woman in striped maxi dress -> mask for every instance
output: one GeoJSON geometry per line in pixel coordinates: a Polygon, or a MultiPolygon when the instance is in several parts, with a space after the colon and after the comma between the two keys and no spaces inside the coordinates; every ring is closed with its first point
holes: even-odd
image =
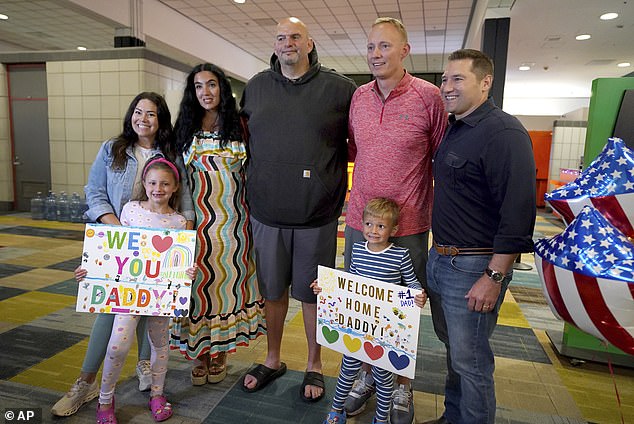
{"type": "Polygon", "coordinates": [[[237,346],[247,346],[252,340],[265,333],[264,302],[258,290],[245,195],[243,163],[246,158],[246,149],[230,84],[223,71],[215,65],[206,63],[196,66],[188,76],[175,127],[178,148],[183,157],[187,171],[196,214],[198,276],[192,287],[189,317],[173,319],[170,340],[173,349],[178,349],[189,359],[195,360],[191,376],[193,385],[221,382],[226,376],[226,354],[236,351],[237,346]]]}

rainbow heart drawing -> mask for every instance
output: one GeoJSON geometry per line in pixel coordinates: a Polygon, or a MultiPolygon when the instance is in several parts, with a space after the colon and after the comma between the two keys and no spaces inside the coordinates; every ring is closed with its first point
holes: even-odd
{"type": "Polygon", "coordinates": [[[361,348],[361,340],[357,338],[352,337],[347,334],[346,333],[343,337],[344,344],[348,350],[352,353],[356,352],[357,351],[361,348]]]}
{"type": "Polygon", "coordinates": [[[365,351],[369,358],[373,360],[377,360],[382,357],[384,353],[384,349],[379,345],[375,346],[371,343],[367,341],[363,344],[363,346],[365,351]]]}
{"type": "Polygon", "coordinates": [[[322,333],[325,339],[331,344],[335,342],[339,339],[339,335],[338,331],[334,330],[330,330],[327,326],[322,326],[322,333]]]}
{"type": "Polygon", "coordinates": [[[391,363],[394,367],[395,369],[400,370],[404,369],[405,368],[409,365],[410,361],[410,359],[405,354],[401,355],[393,351],[389,351],[388,353],[388,357],[391,363]]]}

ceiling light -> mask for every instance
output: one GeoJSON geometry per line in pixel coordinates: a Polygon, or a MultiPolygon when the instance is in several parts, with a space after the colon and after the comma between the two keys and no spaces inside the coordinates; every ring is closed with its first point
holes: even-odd
{"type": "Polygon", "coordinates": [[[601,20],[610,20],[615,19],[619,16],[618,13],[610,12],[608,13],[602,14],[600,17],[601,20]]]}
{"type": "Polygon", "coordinates": [[[584,40],[587,40],[591,38],[591,35],[589,34],[580,34],[575,37],[575,39],[580,41],[584,40]]]}
{"type": "Polygon", "coordinates": [[[530,66],[526,65],[522,65],[517,68],[521,71],[527,71],[531,69],[530,66]]]}
{"type": "Polygon", "coordinates": [[[86,47],[82,46],[77,46],[77,50],[84,51],[88,50],[87,49],[86,47]]]}
{"type": "Polygon", "coordinates": [[[625,67],[630,67],[631,65],[631,63],[629,62],[621,62],[623,63],[618,63],[617,66],[620,67],[624,68],[625,67]]]}
{"type": "Polygon", "coordinates": [[[9,17],[7,15],[1,14],[0,15],[0,20],[7,20],[9,17]]]}
{"type": "Polygon", "coordinates": [[[234,0],[234,2],[240,4],[244,4],[246,0],[234,0]]]}

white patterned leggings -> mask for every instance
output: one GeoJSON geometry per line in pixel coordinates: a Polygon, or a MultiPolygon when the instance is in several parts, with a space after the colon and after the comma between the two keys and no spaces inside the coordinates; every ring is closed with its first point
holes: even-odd
{"type": "Polygon", "coordinates": [[[116,383],[120,375],[121,370],[135,337],[135,331],[140,319],[147,319],[148,336],[151,343],[151,360],[152,382],[150,396],[162,395],[169,356],[169,334],[168,330],[170,318],[164,317],[125,315],[117,315],[114,320],[106,355],[104,363],[99,403],[106,405],[112,403],[116,383]]]}

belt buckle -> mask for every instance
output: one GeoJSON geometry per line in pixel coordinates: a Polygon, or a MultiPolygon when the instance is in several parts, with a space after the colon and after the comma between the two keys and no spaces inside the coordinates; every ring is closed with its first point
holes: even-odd
{"type": "Polygon", "coordinates": [[[460,251],[459,250],[456,246],[447,246],[447,247],[449,251],[449,255],[451,256],[455,256],[459,255],[460,251]]]}

